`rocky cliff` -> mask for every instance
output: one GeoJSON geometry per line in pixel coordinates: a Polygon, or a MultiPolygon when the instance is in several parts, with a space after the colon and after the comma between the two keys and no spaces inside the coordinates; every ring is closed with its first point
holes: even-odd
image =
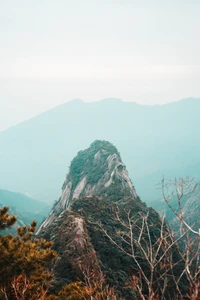
{"type": "MultiPolygon", "coordinates": [[[[106,283],[115,288],[121,299],[137,299],[134,289],[127,287],[131,276],[139,272],[138,268],[132,257],[131,252],[129,220],[134,224],[134,238],[140,237],[143,217],[148,218],[149,233],[152,243],[155,244],[160,234],[161,221],[159,216],[152,208],[147,208],[145,204],[141,202],[130,180],[125,166],[122,161],[119,153],[115,147],[108,142],[102,141],[95,141],[88,149],[79,152],[70,165],[69,171],[62,188],[62,194],[60,198],[54,205],[50,214],[40,227],[38,234],[43,237],[54,242],[54,247],[57,251],[59,256],[53,268],[55,276],[54,285],[54,290],[59,289],[62,285],[79,280],[84,282],[96,278],[97,282],[101,280],[103,274],[106,283]],[[124,249],[124,252],[119,249],[124,249]]],[[[140,262],[145,269],[149,272],[149,266],[142,258],[142,254],[136,244],[134,246],[140,262]]],[[[148,239],[147,232],[144,232],[144,243],[148,243],[148,239]]]]}
{"type": "Polygon", "coordinates": [[[62,188],[62,194],[60,198],[54,206],[48,218],[44,221],[39,230],[38,233],[44,228],[52,224],[55,219],[65,210],[69,208],[73,200],[77,199],[83,196],[109,196],[110,200],[117,201],[126,196],[135,199],[137,196],[132,184],[125,166],[122,161],[119,153],[113,145],[105,141],[95,141],[88,149],[79,152],[72,162],[62,188]]]}

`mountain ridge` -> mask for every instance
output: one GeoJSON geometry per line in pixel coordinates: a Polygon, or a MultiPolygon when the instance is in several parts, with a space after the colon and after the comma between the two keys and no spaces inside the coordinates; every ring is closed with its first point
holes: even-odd
{"type": "Polygon", "coordinates": [[[14,235],[16,234],[16,230],[18,226],[22,226],[25,225],[29,226],[33,220],[36,220],[38,224],[37,223],[38,227],[43,220],[48,214],[50,210],[50,206],[46,203],[38,201],[27,196],[17,192],[13,192],[5,190],[0,190],[0,207],[8,206],[9,208],[9,213],[12,215],[16,215],[17,217],[17,221],[15,225],[11,228],[4,231],[5,234],[10,233],[14,235]]]}
{"type": "Polygon", "coordinates": [[[52,107],[52,108],[42,112],[32,117],[7,128],[1,131],[0,132],[1,133],[16,127],[16,126],[20,126],[18,125],[25,123],[49,112],[54,111],[57,109],[63,108],[65,105],[70,104],[88,104],[103,103],[108,102],[123,103],[127,103],[132,105],[148,107],[159,107],[177,104],[180,103],[184,103],[194,101],[192,102],[200,101],[200,98],[190,97],[186,98],[185,98],[170,102],[166,103],[156,104],[152,104],[140,103],[133,101],[124,101],[123,99],[119,98],[103,98],[99,100],[92,102],[88,102],[78,98],[75,98],[66,102],[63,103],[57,106],[52,107]]]}
{"type": "MultiPolygon", "coordinates": [[[[125,163],[128,167],[130,176],[134,182],[139,178],[145,178],[140,186],[146,186],[145,177],[160,170],[164,175],[167,170],[178,169],[184,165],[194,165],[198,163],[200,147],[199,119],[200,101],[195,100],[191,106],[189,101],[184,101],[180,104],[157,106],[150,106],[134,105],[128,102],[120,102],[116,104],[104,102],[87,103],[78,104],[74,102],[65,104],[17,126],[7,131],[0,133],[0,180],[1,184],[0,188],[27,193],[33,198],[44,201],[53,201],[58,198],[59,194],[60,183],[65,174],[65,170],[76,153],[81,149],[87,148],[94,140],[109,140],[121,150],[125,163]]],[[[144,189],[139,188],[138,192],[143,199],[147,201],[143,194],[144,189]]],[[[153,194],[153,185],[149,190],[149,194],[153,194]]]]}
{"type": "Polygon", "coordinates": [[[107,197],[109,194],[109,198],[114,201],[118,201],[126,192],[126,197],[132,197],[133,199],[138,198],[129,178],[126,168],[122,161],[119,153],[115,146],[106,141],[101,141],[97,140],[90,145],[90,147],[83,151],[79,151],[76,157],[72,161],[69,170],[62,188],[62,193],[59,199],[54,205],[49,216],[41,225],[38,231],[39,232],[46,227],[52,224],[62,211],[68,209],[75,200],[81,197],[89,197],[94,196],[107,197]]]}

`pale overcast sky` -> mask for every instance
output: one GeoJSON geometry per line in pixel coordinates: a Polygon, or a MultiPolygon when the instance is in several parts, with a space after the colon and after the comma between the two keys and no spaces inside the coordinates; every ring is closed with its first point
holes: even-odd
{"type": "Polygon", "coordinates": [[[43,111],[75,98],[80,98],[86,101],[96,101],[104,98],[113,97],[120,98],[125,101],[132,101],[146,104],[165,103],[189,97],[200,97],[200,0],[76,0],[0,0],[0,130],[29,118],[43,111]]]}

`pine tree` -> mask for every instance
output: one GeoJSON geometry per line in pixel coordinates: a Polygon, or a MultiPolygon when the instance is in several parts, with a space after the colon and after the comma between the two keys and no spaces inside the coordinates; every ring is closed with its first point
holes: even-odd
{"type": "MultiPolygon", "coordinates": [[[[29,227],[25,226],[19,227],[17,230],[17,235],[15,236],[10,235],[0,236],[0,279],[1,277],[0,286],[0,300],[7,299],[11,300],[20,299],[28,299],[33,300],[40,299],[44,299],[48,291],[53,275],[51,272],[51,264],[57,255],[56,252],[51,249],[53,244],[52,242],[48,242],[44,239],[34,237],[34,233],[36,229],[36,221],[33,221],[29,227]]],[[[0,228],[1,230],[9,227],[13,225],[17,218],[8,214],[8,207],[0,208],[0,228]]]]}
{"type": "Polygon", "coordinates": [[[6,206],[2,208],[0,208],[0,230],[3,230],[10,227],[16,222],[17,218],[16,216],[10,216],[8,213],[9,208],[6,206]]]}

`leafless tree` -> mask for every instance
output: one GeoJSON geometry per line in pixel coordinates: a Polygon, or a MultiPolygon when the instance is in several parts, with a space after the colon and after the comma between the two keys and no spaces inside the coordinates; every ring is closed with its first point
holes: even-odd
{"type": "Polygon", "coordinates": [[[200,299],[200,235],[200,229],[195,230],[193,226],[188,223],[184,214],[183,206],[182,202],[184,197],[188,197],[192,195],[195,191],[197,185],[194,179],[191,179],[188,177],[184,178],[180,178],[173,181],[163,179],[161,184],[162,186],[162,192],[163,198],[170,209],[173,213],[179,223],[179,236],[183,237],[183,241],[182,246],[179,246],[179,251],[182,260],[184,264],[184,268],[180,276],[176,280],[177,289],[181,278],[185,275],[187,278],[189,285],[189,294],[185,296],[189,299],[200,299]],[[177,210],[172,206],[171,201],[172,199],[177,202],[177,210]]]}
{"type": "Polygon", "coordinates": [[[193,180],[185,179],[180,179],[173,182],[166,183],[163,179],[161,186],[163,197],[167,204],[179,221],[180,227],[180,232],[177,237],[166,223],[165,219],[160,217],[160,221],[155,224],[152,220],[149,212],[145,215],[140,214],[137,218],[128,211],[125,212],[126,217],[121,217],[118,210],[116,213],[116,220],[121,224],[120,229],[114,234],[109,233],[101,223],[97,224],[112,243],[126,255],[132,258],[135,271],[127,287],[134,289],[137,295],[137,299],[147,300],[159,299],[163,300],[168,299],[187,299],[200,300],[200,277],[199,256],[200,252],[199,239],[200,238],[199,231],[193,229],[187,222],[184,216],[181,201],[184,196],[192,194],[194,192],[196,184],[193,180]],[[179,211],[175,211],[170,202],[170,198],[176,194],[179,211]],[[192,240],[190,233],[194,234],[196,238],[192,240]],[[154,230],[155,228],[159,229],[155,237],[154,230]],[[186,286],[183,288],[183,281],[186,286]],[[172,293],[172,286],[175,288],[172,293]],[[181,240],[185,243],[180,244],[181,240]],[[176,258],[173,256],[176,252],[176,258]]]}
{"type": "Polygon", "coordinates": [[[83,298],[85,300],[117,300],[117,297],[113,288],[109,287],[106,283],[105,278],[102,271],[101,271],[100,267],[93,268],[90,261],[94,261],[92,253],[90,253],[87,257],[82,259],[79,263],[79,267],[83,276],[83,278],[81,281],[82,285],[82,289],[80,289],[80,294],[83,298]]]}
{"type": "Polygon", "coordinates": [[[148,300],[159,299],[171,299],[166,296],[169,279],[173,280],[173,271],[176,265],[180,263],[180,261],[173,263],[173,253],[174,247],[176,247],[174,238],[170,229],[166,225],[164,218],[160,219],[159,237],[152,231],[154,225],[149,217],[149,213],[143,216],[141,215],[137,218],[131,215],[129,210],[126,214],[126,219],[120,217],[118,213],[116,213],[116,219],[121,225],[122,230],[116,231],[117,240],[104,228],[102,224],[98,224],[98,225],[111,242],[126,255],[133,259],[133,267],[135,271],[128,285],[129,288],[133,288],[137,295],[138,299],[148,300]],[[117,242],[120,238],[121,243],[117,242]]]}

